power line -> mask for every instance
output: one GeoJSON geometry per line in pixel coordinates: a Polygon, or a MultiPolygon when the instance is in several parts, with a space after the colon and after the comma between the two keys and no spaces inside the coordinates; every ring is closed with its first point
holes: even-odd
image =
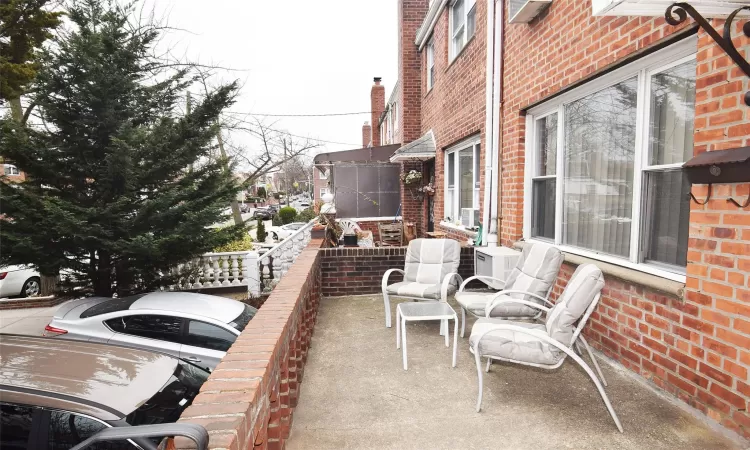
{"type": "Polygon", "coordinates": [[[347,116],[356,115],[371,114],[371,111],[355,112],[332,113],[310,114],[275,114],[267,113],[245,112],[228,111],[228,113],[234,114],[247,115],[259,116],[272,117],[328,117],[347,116]]]}

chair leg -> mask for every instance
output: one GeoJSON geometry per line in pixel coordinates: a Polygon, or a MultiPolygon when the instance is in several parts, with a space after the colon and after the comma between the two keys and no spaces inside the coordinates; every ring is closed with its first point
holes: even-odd
{"type": "Polygon", "coordinates": [[[580,334],[579,338],[587,352],[589,357],[593,363],[598,375],[602,383],[605,387],[609,386],[602,372],[598,363],[595,358],[593,353],[584,337],[580,334]]]}
{"type": "Polygon", "coordinates": [[[486,369],[484,370],[488,373],[490,372],[490,368],[492,364],[492,360],[491,358],[487,358],[486,369]]]}
{"type": "Polygon", "coordinates": [[[461,337],[464,338],[465,333],[466,317],[466,313],[465,308],[462,307],[461,310],[461,319],[462,323],[461,328],[461,337]]]}
{"type": "Polygon", "coordinates": [[[391,328],[391,316],[390,303],[388,294],[384,290],[383,294],[385,310],[385,323],[387,328],[391,328]]]}
{"type": "Polygon", "coordinates": [[[619,419],[616,414],[607,396],[601,383],[589,366],[585,362],[582,358],[575,354],[576,353],[568,348],[558,347],[558,348],[563,351],[584,369],[594,383],[601,396],[610,415],[620,432],[622,433],[623,429],[619,419]]]}
{"type": "Polygon", "coordinates": [[[483,377],[481,364],[481,360],[478,347],[474,352],[478,378],[478,395],[476,407],[476,411],[480,413],[482,400],[483,390],[483,377]]]}

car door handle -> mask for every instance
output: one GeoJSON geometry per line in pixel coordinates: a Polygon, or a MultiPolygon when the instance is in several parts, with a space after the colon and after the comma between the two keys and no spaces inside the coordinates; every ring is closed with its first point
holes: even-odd
{"type": "Polygon", "coordinates": [[[189,357],[185,357],[184,359],[189,361],[192,362],[201,362],[201,359],[198,358],[193,356],[187,356],[189,357]]]}

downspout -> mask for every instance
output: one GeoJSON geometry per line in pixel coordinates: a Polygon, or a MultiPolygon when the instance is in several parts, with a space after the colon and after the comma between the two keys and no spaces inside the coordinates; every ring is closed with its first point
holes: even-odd
{"type": "MultiPolygon", "coordinates": [[[[492,190],[494,150],[493,107],[493,102],[494,88],[493,90],[494,68],[493,59],[495,52],[495,34],[494,32],[495,0],[487,0],[487,22],[486,26],[487,32],[486,41],[487,45],[486,58],[486,79],[485,83],[486,103],[485,109],[486,113],[485,128],[485,171],[483,221],[482,245],[486,245],[490,246],[490,238],[489,234],[492,226],[490,213],[493,203],[492,190]]],[[[495,237],[495,247],[497,240],[495,237]]]]}
{"type": "Polygon", "coordinates": [[[497,246],[499,241],[499,224],[502,190],[499,179],[502,169],[501,140],[501,106],[503,94],[503,69],[504,47],[504,7],[502,0],[498,0],[499,4],[496,13],[495,40],[494,47],[495,54],[494,61],[494,73],[495,77],[493,92],[493,140],[492,147],[493,161],[491,195],[491,220],[488,232],[488,246],[497,246]]]}

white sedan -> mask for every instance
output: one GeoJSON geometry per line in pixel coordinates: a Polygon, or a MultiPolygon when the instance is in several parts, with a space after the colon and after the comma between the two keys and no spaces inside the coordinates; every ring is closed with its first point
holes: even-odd
{"type": "Polygon", "coordinates": [[[28,297],[34,296],[39,294],[41,290],[41,280],[38,272],[24,266],[19,266],[8,266],[0,268],[0,298],[15,296],[28,297]]]}
{"type": "Polygon", "coordinates": [[[267,232],[276,241],[284,240],[290,236],[306,224],[305,222],[293,222],[288,224],[276,227],[270,227],[267,232]]]}

